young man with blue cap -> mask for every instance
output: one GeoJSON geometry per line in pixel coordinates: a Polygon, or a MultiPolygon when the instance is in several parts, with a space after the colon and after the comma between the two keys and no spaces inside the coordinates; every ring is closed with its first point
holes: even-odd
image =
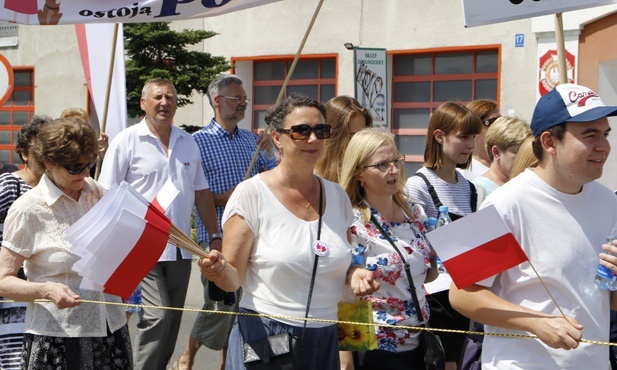
{"type": "MultiPolygon", "coordinates": [[[[617,308],[617,295],[594,285],[595,271],[599,261],[617,273],[617,258],[603,253],[603,243],[617,221],[617,198],[612,191],[594,180],[600,177],[611,148],[607,139],[610,129],[607,116],[617,116],[617,106],[605,106],[600,97],[588,88],[572,84],[562,84],[538,100],[531,123],[534,136],[533,150],[539,161],[537,168],[527,170],[492,193],[482,206],[494,205],[527,255],[529,261],[462,290],[450,289],[451,305],[471,319],[484,323],[486,333],[536,335],[538,339],[487,336],[483,342],[482,369],[610,369],[607,346],[580,342],[581,339],[607,342],[609,338],[609,307],[617,308]],[[562,316],[556,302],[567,317],[562,316]],[[546,289],[553,295],[554,303],[546,289]]],[[[617,254],[617,246],[604,245],[611,252],[617,254]]]]}

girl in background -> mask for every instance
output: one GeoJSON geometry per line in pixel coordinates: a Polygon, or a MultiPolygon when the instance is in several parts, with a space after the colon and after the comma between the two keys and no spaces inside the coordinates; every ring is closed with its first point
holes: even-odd
{"type": "MultiPolygon", "coordinates": [[[[440,205],[448,206],[450,217],[453,221],[475,211],[477,204],[477,193],[474,185],[466,179],[457,169],[467,169],[471,161],[477,135],[482,131],[482,123],[476,114],[461,104],[454,102],[446,102],[436,109],[429,120],[424,157],[425,165],[407,180],[405,188],[410,199],[421,205],[427,216],[437,218],[440,205]]],[[[448,290],[432,293],[429,297],[431,311],[430,326],[435,328],[469,330],[469,320],[451,308],[448,298],[448,290]]],[[[465,337],[459,334],[440,333],[446,356],[446,369],[456,369],[462,345],[465,337]]]]}
{"type": "Polygon", "coordinates": [[[325,105],[327,116],[326,120],[327,124],[331,126],[331,136],[325,143],[324,152],[316,164],[316,174],[332,182],[339,182],[340,170],[344,152],[352,136],[357,132],[367,127],[373,127],[373,120],[370,112],[359,103],[356,99],[349,96],[338,96],[328,101],[325,105]]]}

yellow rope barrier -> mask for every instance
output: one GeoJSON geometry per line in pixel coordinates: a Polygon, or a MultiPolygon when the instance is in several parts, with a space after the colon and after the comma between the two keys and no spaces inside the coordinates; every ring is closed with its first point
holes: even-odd
{"type": "MultiPolygon", "coordinates": [[[[394,325],[358,322],[342,321],[326,319],[322,319],[275,315],[260,314],[228,311],[220,311],[199,309],[146,305],[142,304],[138,305],[121,302],[108,302],[93,300],[81,300],[77,300],[82,303],[101,304],[120,306],[170,310],[203,313],[208,313],[232,315],[239,315],[255,317],[263,317],[271,319],[281,319],[292,320],[301,322],[305,321],[338,324],[373,326],[420,331],[425,330],[427,331],[452,333],[470,335],[469,334],[486,336],[503,337],[523,339],[536,339],[539,337],[532,335],[528,335],[505,333],[494,333],[478,332],[450,329],[418,327],[401,325],[394,325]]],[[[606,342],[593,340],[582,339],[578,342],[598,345],[615,346],[617,347],[617,343],[606,342]]],[[[52,302],[49,300],[42,300],[28,301],[35,303],[39,303],[52,302]]],[[[0,300],[0,303],[19,302],[11,300],[0,300]]]]}

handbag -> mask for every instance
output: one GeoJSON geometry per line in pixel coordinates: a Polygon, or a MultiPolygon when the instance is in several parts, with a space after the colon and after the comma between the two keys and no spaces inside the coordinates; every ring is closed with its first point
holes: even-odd
{"type": "MultiPolygon", "coordinates": [[[[445,370],[445,352],[440,339],[434,332],[427,330],[422,330],[420,333],[420,343],[422,347],[425,367],[428,370],[445,370]]],[[[402,253],[372,214],[371,215],[371,221],[378,229],[382,235],[391,245],[404,263],[405,270],[409,283],[413,302],[419,322],[424,322],[424,327],[428,329],[428,323],[424,320],[417,296],[415,287],[408,262],[402,253]]]]}
{"type": "MultiPolygon", "coordinates": [[[[256,340],[249,342],[244,341],[240,324],[241,320],[238,318],[244,365],[247,369],[256,370],[266,369],[271,370],[275,369],[280,370],[293,370],[302,368],[302,343],[305,333],[314,285],[319,256],[315,254],[306,307],[304,324],[302,334],[300,339],[290,333],[283,333],[272,335],[256,340]]],[[[321,234],[323,203],[323,192],[321,180],[318,179],[320,192],[319,199],[319,214],[317,240],[319,240],[321,234]]]]}
{"type": "MultiPolygon", "coordinates": [[[[377,337],[373,325],[350,324],[342,323],[338,323],[339,347],[339,351],[365,351],[377,348],[377,337]]],[[[358,322],[363,323],[374,324],[371,301],[357,299],[352,303],[344,303],[342,302],[338,304],[338,321],[358,322]]]]}
{"type": "Polygon", "coordinates": [[[297,338],[288,333],[282,333],[246,343],[242,339],[243,361],[246,368],[251,370],[270,369],[292,370],[297,368],[294,356],[294,350],[297,345],[297,338]]]}

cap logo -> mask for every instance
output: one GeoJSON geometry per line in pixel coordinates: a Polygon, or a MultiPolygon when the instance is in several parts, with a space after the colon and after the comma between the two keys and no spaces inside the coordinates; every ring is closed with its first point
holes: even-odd
{"type": "Polygon", "coordinates": [[[578,101],[577,105],[580,107],[584,107],[586,104],[587,100],[593,97],[599,97],[596,93],[590,90],[586,92],[582,92],[578,93],[574,91],[572,91],[568,94],[568,98],[569,98],[571,103],[574,103],[578,101]]]}

